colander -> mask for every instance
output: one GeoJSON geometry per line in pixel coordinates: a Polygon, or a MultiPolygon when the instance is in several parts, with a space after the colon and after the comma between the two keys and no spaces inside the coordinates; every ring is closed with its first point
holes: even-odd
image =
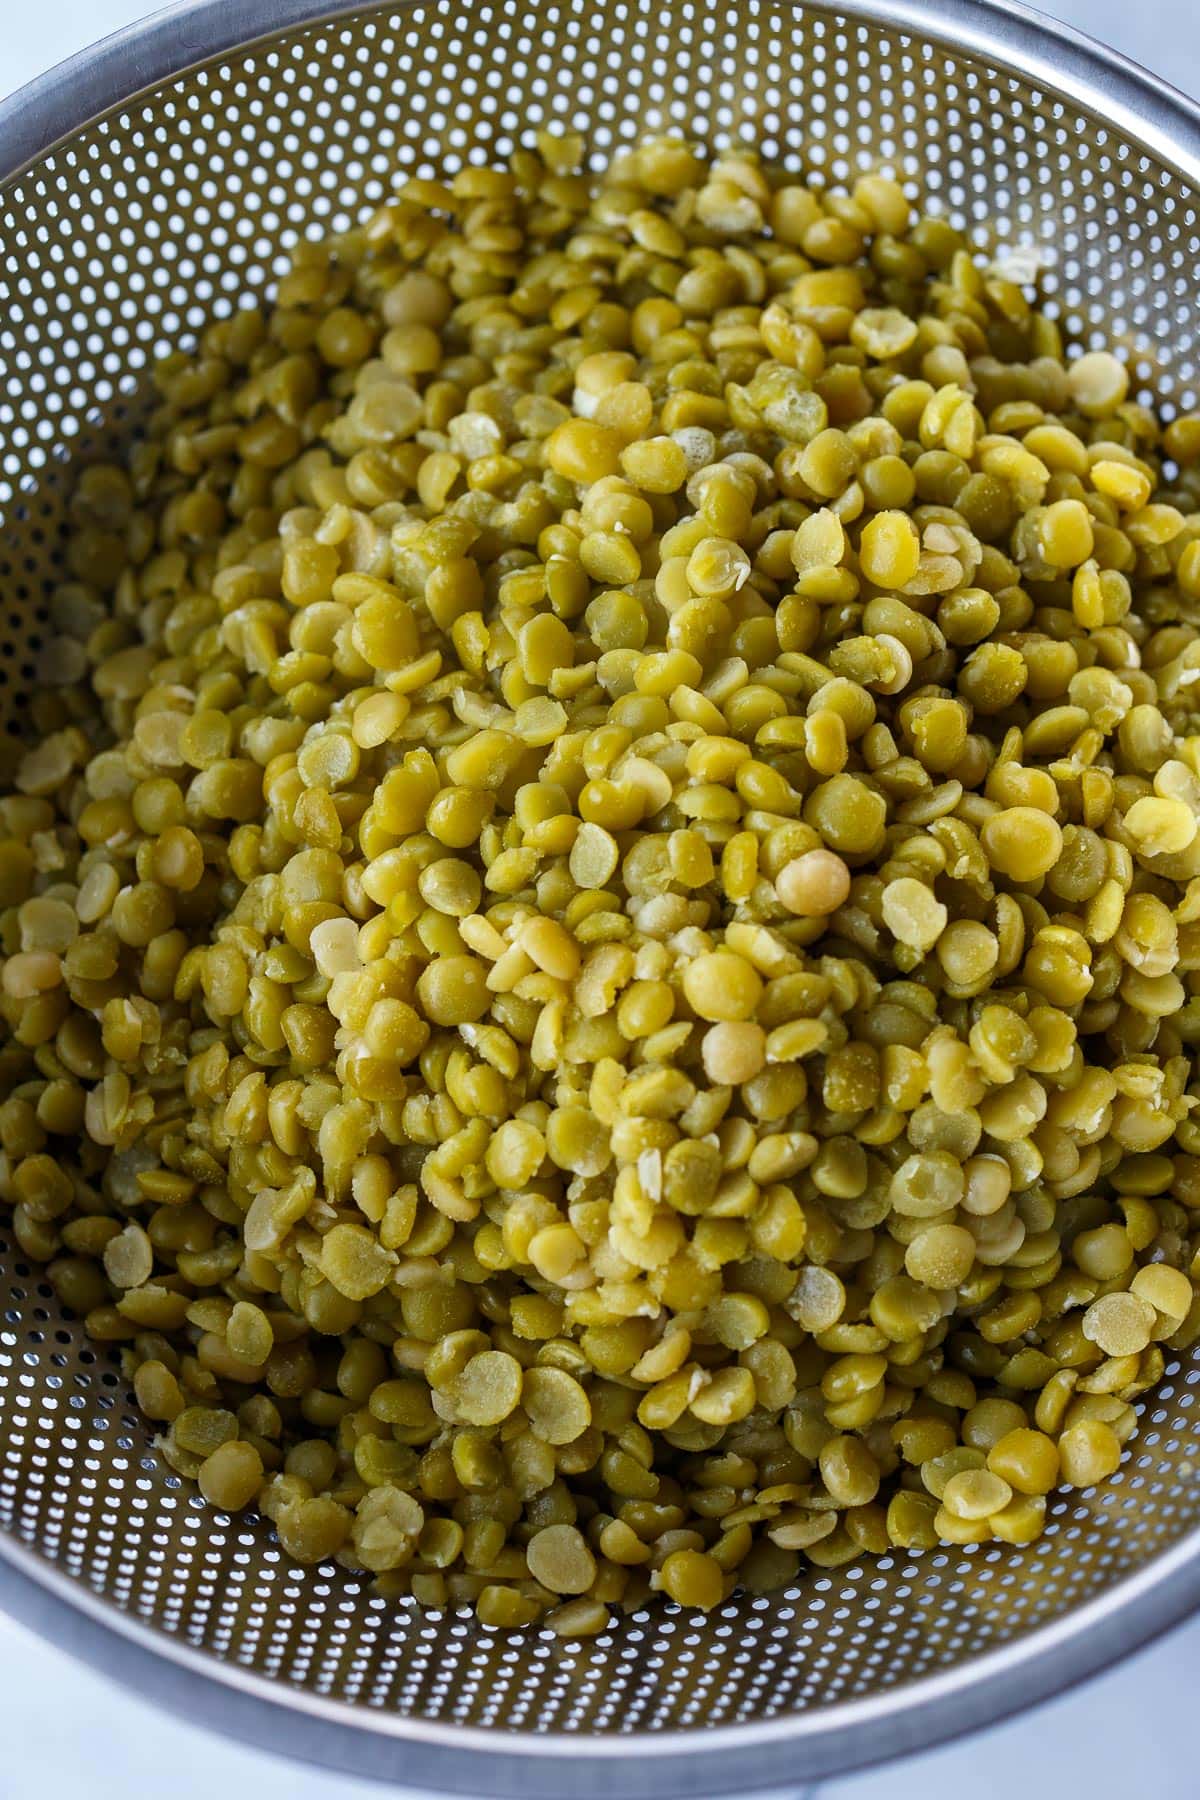
{"type": "MultiPolygon", "coordinates": [[[[1164,408],[1196,404],[1200,265],[1200,112],[1128,64],[1029,12],[958,0],[844,0],[840,6],[779,0],[438,0],[338,8],[323,0],[201,0],[106,41],[0,107],[0,710],[12,715],[35,680],[46,593],[58,577],[70,467],[135,433],[150,361],[270,286],[297,236],[340,230],[385,195],[397,170],[431,173],[504,156],[548,119],[584,129],[597,161],[650,128],[671,125],[713,145],[740,139],[831,184],[883,165],[1011,269],[1036,270],[1072,345],[1118,344],[1136,368],[1141,395],[1164,408]]],[[[587,1644],[562,1643],[546,1631],[500,1636],[457,1614],[424,1615],[380,1599],[340,1567],[293,1568],[263,1525],[214,1512],[157,1461],[115,1360],[90,1346],[40,1275],[0,1238],[0,1598],[18,1616],[146,1696],[257,1744],[410,1787],[505,1797],[767,1794],[932,1743],[1032,1704],[1143,1642],[1200,1604],[1199,1353],[1148,1396],[1124,1467],[1105,1487],[1053,1499],[1046,1536],[1024,1549],[982,1546],[862,1561],[767,1599],[737,1599],[703,1618],[671,1608],[633,1615],[587,1644]]]]}

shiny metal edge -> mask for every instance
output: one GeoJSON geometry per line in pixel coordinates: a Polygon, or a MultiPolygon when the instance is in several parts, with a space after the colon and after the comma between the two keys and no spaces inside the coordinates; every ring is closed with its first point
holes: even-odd
{"type": "MultiPolygon", "coordinates": [[[[6,184],[69,137],[111,111],[229,53],[248,49],[294,29],[331,23],[344,15],[403,9],[416,0],[359,0],[180,0],[63,61],[0,102],[0,184],[6,184]]],[[[1098,41],[1015,0],[805,0],[809,10],[913,34],[950,51],[966,51],[1040,83],[1059,96],[1101,110],[1111,123],[1190,179],[1200,182],[1200,106],[1169,84],[1098,41]]]]}
{"type": "Polygon", "coordinates": [[[265,1751],[420,1792],[514,1800],[696,1800],[698,1757],[703,1757],[704,1796],[765,1797],[928,1749],[1039,1706],[1166,1633],[1200,1608],[1200,1544],[1195,1535],[1055,1624],[943,1674],[794,1717],[689,1732],[640,1733],[584,1740],[564,1734],[517,1734],[362,1709],[301,1691],[212,1657],[112,1607],[22,1545],[0,1536],[0,1604],[12,1617],[131,1692],[191,1721],[265,1751]]]}
{"type": "MultiPolygon", "coordinates": [[[[312,1695],[215,1659],[115,1609],[0,1532],[0,1603],[10,1615],[124,1687],[176,1714],[258,1748],[347,1774],[436,1793],[511,1800],[679,1800],[696,1795],[696,1758],[702,1754],[706,1795],[765,1796],[923,1750],[1040,1705],[1150,1642],[1200,1608],[1200,1532],[1054,1624],[941,1675],[802,1715],[715,1729],[582,1739],[564,1734],[517,1734],[380,1713],[312,1695]]],[[[0,103],[0,188],[93,121],[214,60],[301,27],[330,23],[347,14],[399,9],[413,0],[330,5],[324,0],[182,0],[59,64],[0,103]]],[[[955,53],[966,51],[1104,115],[1113,127],[1200,186],[1200,106],[1127,58],[1013,0],[805,0],[810,10],[912,34],[955,53]]]]}

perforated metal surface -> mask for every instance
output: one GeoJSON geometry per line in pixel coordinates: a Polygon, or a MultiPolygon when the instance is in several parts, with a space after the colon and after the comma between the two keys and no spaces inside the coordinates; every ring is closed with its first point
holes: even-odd
{"type": "MultiPolygon", "coordinates": [[[[1199,240],[1194,119],[1149,114],[1153,103],[1111,70],[1096,72],[1097,100],[1087,106],[984,55],[939,46],[948,17],[989,43],[1005,34],[1074,83],[1079,52],[982,14],[966,0],[931,15],[930,33],[808,7],[591,4],[382,7],[287,31],[163,84],[79,130],[0,190],[0,705],[9,715],[33,681],[47,593],[59,573],[64,475],[70,462],[129,437],[149,362],[268,286],[296,235],[342,228],[384,194],[397,168],[433,172],[503,156],[548,117],[585,128],[597,159],[663,121],[716,144],[738,137],[831,183],[882,165],[998,254],[1036,264],[1072,343],[1124,345],[1147,396],[1164,406],[1195,403],[1199,240]],[[1140,108],[1148,144],[1172,129],[1189,140],[1170,161],[1116,126],[1140,108]]],[[[621,1747],[644,1757],[672,1731],[715,1750],[738,1724],[747,1786],[764,1771],[755,1746],[798,1734],[796,1772],[846,1765],[891,1746],[845,1704],[955,1670],[1113,1593],[1122,1577],[1146,1572],[1200,1522],[1195,1458],[1198,1368],[1170,1370],[1117,1477],[1101,1491],[1054,1501],[1046,1538],[1025,1550],[981,1548],[856,1565],[769,1600],[734,1602],[708,1619],[667,1612],[635,1617],[583,1647],[532,1634],[500,1639],[460,1617],[426,1618],[372,1597],[338,1568],[296,1572],[264,1530],[213,1513],[158,1465],[119,1375],[59,1313],[49,1287],[0,1244],[0,1524],[33,1558],[171,1645],[276,1682],[291,1704],[437,1743],[440,1725],[491,1727],[496,1751],[568,1734],[578,1745],[575,1791],[670,1789],[675,1778],[643,1763],[617,1777],[585,1756],[621,1747]]],[[[230,30],[228,7],[194,9],[179,46],[230,30]]],[[[893,1711],[894,1745],[946,1731],[893,1711]]],[[[433,1766],[433,1778],[470,1786],[469,1763],[433,1766]]]]}

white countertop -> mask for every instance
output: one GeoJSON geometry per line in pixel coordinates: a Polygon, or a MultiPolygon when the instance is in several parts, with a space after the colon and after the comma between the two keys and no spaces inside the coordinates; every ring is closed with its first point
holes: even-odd
{"type": "MultiPolygon", "coordinates": [[[[40,1800],[80,1790],[91,1800],[154,1800],[164,1791],[174,1800],[211,1800],[225,1792],[252,1792],[258,1800],[369,1800],[383,1790],[267,1757],[176,1722],[0,1617],[0,1800],[40,1800]]],[[[1161,1791],[1180,1800],[1196,1787],[1195,1689],[1200,1679],[1199,1619],[1113,1672],[1030,1715],[945,1749],[866,1775],[820,1784],[804,1800],[953,1800],[967,1791],[976,1800],[1020,1794],[1031,1800],[1086,1790],[1090,1800],[1161,1791]]],[[[1192,94],[1200,94],[1200,43],[1192,0],[1043,0],[1046,9],[1114,45],[1192,94]]],[[[9,0],[0,35],[0,94],[8,92],[64,57],[152,10],[139,0],[44,0],[40,7],[9,0]]]]}

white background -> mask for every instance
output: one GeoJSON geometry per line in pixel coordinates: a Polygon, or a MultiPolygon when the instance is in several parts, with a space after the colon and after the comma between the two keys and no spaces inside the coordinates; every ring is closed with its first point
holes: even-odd
{"type": "MultiPolygon", "coordinates": [[[[225,1793],[252,1792],[256,1800],[370,1800],[385,1790],[255,1754],[169,1719],[0,1617],[0,1800],[53,1800],[77,1791],[91,1800],[212,1800],[225,1793]]],[[[1180,1800],[1197,1791],[1196,1691],[1200,1676],[1199,1620],[1084,1689],[1023,1719],[953,1747],[866,1775],[823,1784],[804,1800],[942,1800],[990,1800],[1017,1795],[1034,1800],[1086,1791],[1090,1800],[1161,1791],[1180,1800]]],[[[1193,0],[1046,0],[1047,10],[1107,41],[1193,95],[1200,95],[1200,42],[1193,0]]],[[[6,94],[52,65],[150,11],[140,0],[9,0],[0,9],[0,94],[6,94]]]]}

